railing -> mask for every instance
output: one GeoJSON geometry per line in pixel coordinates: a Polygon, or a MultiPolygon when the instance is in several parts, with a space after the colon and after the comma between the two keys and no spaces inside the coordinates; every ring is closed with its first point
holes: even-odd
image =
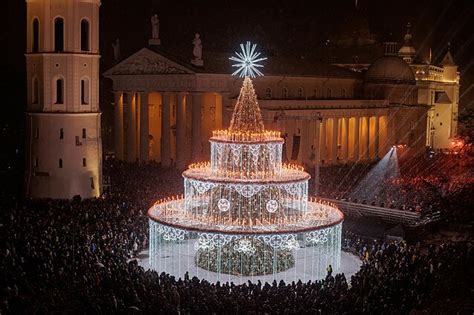
{"type": "Polygon", "coordinates": [[[386,222],[395,223],[401,223],[407,225],[414,226],[431,222],[440,218],[440,215],[434,216],[429,218],[421,215],[420,213],[411,211],[394,209],[358,203],[349,202],[340,200],[325,198],[320,199],[335,203],[341,211],[347,216],[364,217],[377,217],[386,222]]]}

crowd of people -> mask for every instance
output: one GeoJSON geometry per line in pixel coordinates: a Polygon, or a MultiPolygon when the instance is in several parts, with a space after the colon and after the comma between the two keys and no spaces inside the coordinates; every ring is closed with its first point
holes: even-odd
{"type": "Polygon", "coordinates": [[[379,240],[362,239],[349,232],[345,232],[343,247],[363,258],[362,268],[349,280],[344,274],[329,274],[325,279],[303,282],[263,284],[259,282],[240,285],[229,283],[212,283],[185,275],[180,280],[157,270],[145,270],[137,264],[136,255],[148,246],[148,222],[145,210],[158,198],[179,193],[182,186],[179,171],[163,170],[153,163],[139,166],[108,161],[103,173],[110,178],[110,186],[103,197],[91,200],[26,200],[2,199],[2,244],[0,268],[2,280],[1,313],[116,313],[137,312],[174,314],[205,313],[355,313],[405,313],[414,308],[419,308],[444,294],[450,294],[461,287],[463,272],[472,264],[472,247],[467,243],[446,244],[429,248],[401,243],[386,244],[379,240]]]}
{"type": "Polygon", "coordinates": [[[423,214],[428,214],[441,208],[442,199],[448,199],[453,196],[463,195],[467,198],[473,198],[467,192],[474,188],[474,158],[468,154],[453,154],[437,153],[400,162],[395,171],[383,174],[379,176],[373,174],[373,170],[377,168],[377,163],[329,166],[321,168],[320,183],[320,195],[324,197],[388,208],[419,212],[423,214]]]}

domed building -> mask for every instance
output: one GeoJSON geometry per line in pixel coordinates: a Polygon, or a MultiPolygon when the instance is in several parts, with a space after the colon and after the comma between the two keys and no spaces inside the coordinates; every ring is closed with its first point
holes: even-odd
{"type": "MultiPolygon", "coordinates": [[[[411,24],[408,23],[401,47],[397,49],[398,44],[391,39],[383,43],[385,47],[385,55],[378,58],[374,57],[381,45],[364,46],[364,52],[358,47],[340,47],[339,52],[333,47],[331,53],[331,63],[358,72],[367,71],[365,82],[400,82],[414,80],[416,84],[417,94],[417,104],[427,107],[425,145],[436,150],[453,149],[453,139],[457,134],[457,126],[459,99],[460,79],[458,70],[450,51],[448,42],[448,50],[438,65],[434,64],[431,57],[431,49],[425,53],[418,52],[412,42],[411,24]],[[420,59],[422,55],[426,57],[420,59]]],[[[372,87],[368,93],[375,93],[376,88],[372,87]]]]}
{"type": "Polygon", "coordinates": [[[383,82],[395,84],[405,84],[412,85],[416,84],[415,76],[413,72],[409,65],[402,59],[396,56],[390,55],[385,55],[378,58],[373,64],[369,66],[365,75],[365,82],[376,82],[378,83],[383,82]]]}
{"type": "MultiPolygon", "coordinates": [[[[408,64],[395,54],[399,51],[391,47],[389,54],[379,58],[369,66],[365,73],[319,61],[315,58],[301,58],[278,56],[269,57],[264,63],[265,76],[256,78],[254,84],[265,124],[270,130],[280,130],[285,138],[283,159],[312,168],[316,165],[369,162],[382,158],[395,144],[406,145],[414,155],[425,151],[426,115],[428,107],[417,102],[418,95],[415,75],[408,64]]],[[[241,81],[230,75],[233,71],[229,60],[230,52],[203,51],[197,61],[191,44],[188,51],[177,49],[164,42],[150,41],[148,46],[120,61],[103,75],[113,80],[115,120],[115,153],[117,158],[130,162],[155,160],[165,167],[175,167],[182,169],[191,162],[201,160],[204,153],[210,150],[208,139],[214,130],[226,128],[239,93],[241,81]]]]}
{"type": "Polygon", "coordinates": [[[392,124],[390,129],[395,144],[405,144],[409,147],[414,148],[416,152],[422,152],[425,146],[425,142],[424,137],[419,137],[424,131],[426,124],[426,118],[427,106],[418,103],[418,90],[416,84],[416,78],[410,66],[401,58],[392,54],[386,54],[376,60],[373,64],[369,66],[365,74],[364,81],[364,91],[365,95],[378,99],[387,99],[390,105],[390,118],[397,123],[392,124]]]}

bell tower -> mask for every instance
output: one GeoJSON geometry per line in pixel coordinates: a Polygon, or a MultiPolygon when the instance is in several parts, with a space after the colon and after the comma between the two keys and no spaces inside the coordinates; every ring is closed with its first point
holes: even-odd
{"type": "Polygon", "coordinates": [[[26,118],[27,122],[26,161],[26,196],[34,198],[62,198],[69,199],[77,195],[87,199],[101,195],[102,175],[101,113],[99,107],[99,14],[100,0],[27,0],[27,49],[26,53],[27,73],[27,105],[26,118]]]}

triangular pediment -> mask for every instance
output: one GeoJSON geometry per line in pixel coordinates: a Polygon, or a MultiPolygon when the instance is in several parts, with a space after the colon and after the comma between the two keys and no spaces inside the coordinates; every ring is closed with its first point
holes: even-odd
{"type": "Polygon", "coordinates": [[[448,49],[448,51],[444,57],[441,62],[441,65],[455,65],[454,59],[450,51],[448,49]]]}
{"type": "Polygon", "coordinates": [[[195,73],[187,68],[154,51],[147,48],[144,48],[122,61],[104,73],[105,76],[118,75],[134,75],[169,74],[180,74],[195,73]]]}

